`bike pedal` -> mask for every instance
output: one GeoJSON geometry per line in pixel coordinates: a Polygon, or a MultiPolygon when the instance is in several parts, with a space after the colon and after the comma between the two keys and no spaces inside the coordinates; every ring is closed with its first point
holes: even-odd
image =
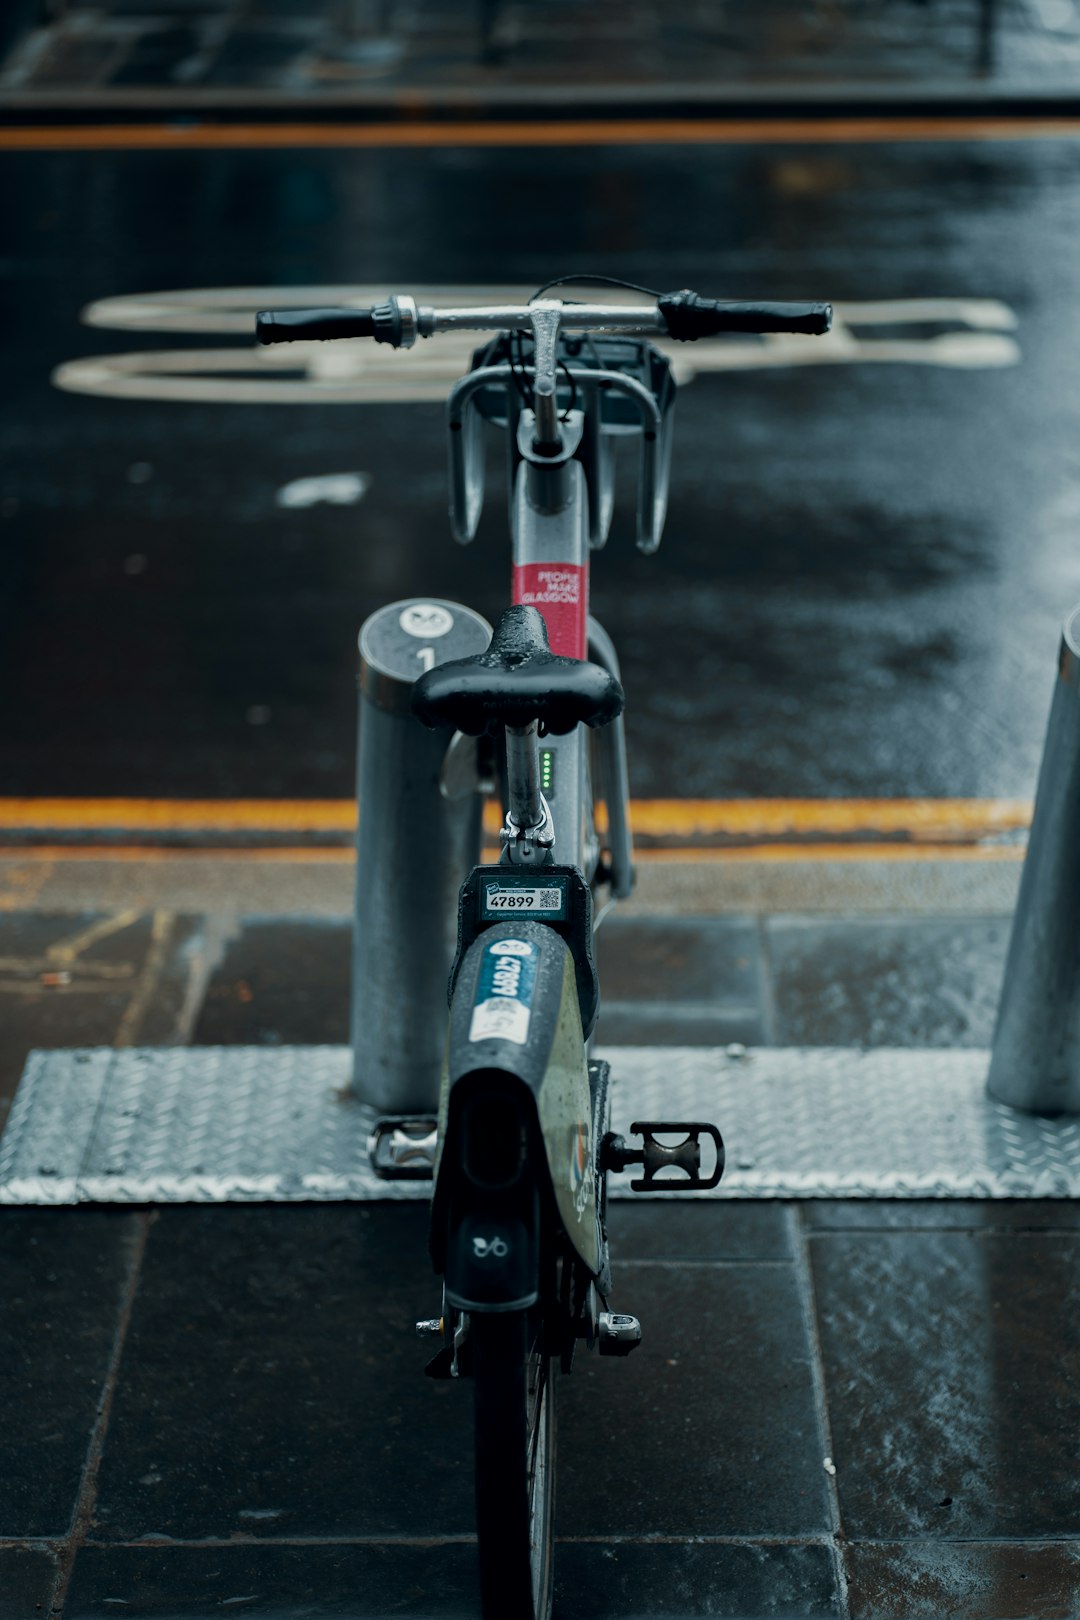
{"type": "Polygon", "coordinates": [[[641,1343],[642,1331],[639,1319],[631,1315],[606,1312],[600,1312],[598,1318],[598,1347],[600,1355],[626,1357],[641,1343]]]}
{"type": "Polygon", "coordinates": [[[429,1180],[433,1177],[437,1143],[437,1121],[429,1116],[398,1116],[380,1118],[374,1125],[368,1140],[369,1157],[372,1168],[380,1178],[390,1180],[429,1180]]]}
{"type": "Polygon", "coordinates": [[[601,1169],[621,1172],[631,1165],[642,1165],[644,1174],[630,1184],[633,1192],[668,1193],[682,1194],[710,1189],[718,1185],[725,1167],[725,1150],[720,1131],[713,1125],[705,1122],[637,1121],[631,1125],[629,1135],[643,1137],[642,1149],[631,1148],[624,1137],[610,1133],[602,1140],[600,1156],[601,1169]],[[717,1157],[710,1175],[701,1175],[701,1137],[704,1133],[713,1143],[717,1157]],[[678,1135],[685,1139],[671,1147],[656,1140],[658,1135],[678,1135]],[[672,1166],[685,1174],[660,1177],[660,1171],[672,1166]]]}

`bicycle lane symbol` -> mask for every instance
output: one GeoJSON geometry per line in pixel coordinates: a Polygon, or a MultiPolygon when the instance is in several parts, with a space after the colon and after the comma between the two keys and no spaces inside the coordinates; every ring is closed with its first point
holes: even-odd
{"type": "MultiPolygon", "coordinates": [[[[304,404],[443,401],[451,381],[468,368],[474,344],[471,333],[450,334],[436,351],[421,347],[383,355],[377,345],[301,343],[260,350],[253,340],[254,310],[280,303],[378,303],[386,289],[348,285],[325,287],[191,289],[103,298],[83,308],[81,320],[93,327],[142,333],[235,335],[246,340],[244,348],[174,348],[89,356],[64,362],[51,375],[60,390],[97,396],[224,404],[287,403],[304,404]]],[[[681,386],[706,373],[786,367],[886,363],[973,370],[1013,366],[1020,362],[1016,313],[1002,300],[975,297],[929,298],[835,303],[833,331],[809,343],[799,335],[777,334],[738,344],[726,337],[697,343],[689,355],[681,344],[658,339],[659,347],[670,354],[681,386]]],[[[414,289],[421,302],[452,297],[462,305],[525,301],[532,288],[470,286],[414,289]]]]}

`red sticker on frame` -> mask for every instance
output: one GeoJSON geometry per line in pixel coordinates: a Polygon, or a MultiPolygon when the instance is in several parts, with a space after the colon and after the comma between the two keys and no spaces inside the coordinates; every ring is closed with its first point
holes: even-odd
{"type": "Polygon", "coordinates": [[[552,651],[560,655],[582,659],[587,657],[588,576],[587,567],[565,563],[540,563],[513,566],[513,597],[515,604],[533,605],[540,611],[545,621],[552,651]]]}

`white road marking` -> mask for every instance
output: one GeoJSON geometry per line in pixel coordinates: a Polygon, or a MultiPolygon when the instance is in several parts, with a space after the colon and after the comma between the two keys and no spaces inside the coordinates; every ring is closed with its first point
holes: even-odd
{"type": "Polygon", "coordinates": [[[276,492],[276,505],[290,509],[305,509],[321,503],[336,505],[355,505],[362,499],[370,485],[370,476],[364,473],[340,473],[301,478],[288,483],[276,492]]]}
{"type": "MultiPolygon", "coordinates": [[[[289,404],[438,402],[444,399],[451,383],[467,369],[480,334],[452,333],[409,350],[389,351],[361,340],[338,343],[295,343],[268,348],[144,351],[71,360],[56,369],[52,381],[64,391],[110,397],[198,403],[289,404]]],[[[701,374],[800,366],[877,363],[926,365],[956,369],[993,369],[1019,364],[1016,314],[1000,300],[966,298],[845,302],[834,306],[834,330],[820,339],[782,333],[749,340],[702,340],[691,347],[663,340],[657,345],[671,357],[678,382],[685,385],[701,374]],[[874,327],[951,326],[955,329],[930,335],[874,337],[874,327]]],[[[256,309],[334,304],[361,307],[385,300],[383,287],[316,286],[185,290],[98,300],[82,312],[85,323],[118,330],[251,335],[256,309]]],[[[439,287],[414,289],[418,302],[465,305],[527,301],[531,287],[439,287]]]]}

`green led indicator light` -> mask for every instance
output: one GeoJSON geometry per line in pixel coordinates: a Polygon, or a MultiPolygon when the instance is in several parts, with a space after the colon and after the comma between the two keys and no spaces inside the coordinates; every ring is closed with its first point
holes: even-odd
{"type": "Polygon", "coordinates": [[[547,796],[553,792],[555,768],[555,758],[553,750],[541,749],[540,756],[541,789],[547,796]]]}

